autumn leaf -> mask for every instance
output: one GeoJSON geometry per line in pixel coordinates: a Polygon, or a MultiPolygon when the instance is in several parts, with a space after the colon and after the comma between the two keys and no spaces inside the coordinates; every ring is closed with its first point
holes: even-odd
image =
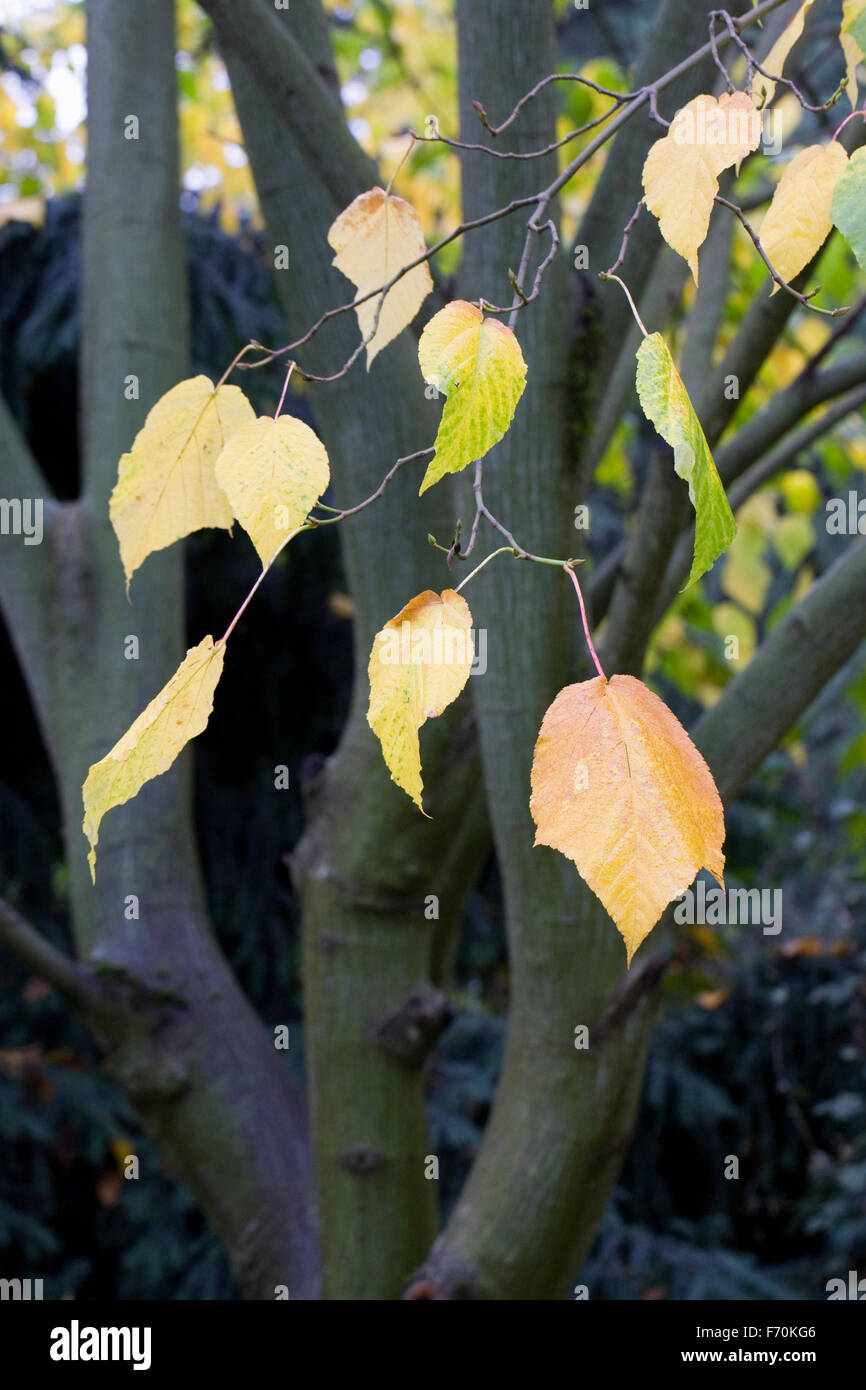
{"type": "Polygon", "coordinates": [[[0,204],[0,228],[11,222],[26,222],[36,228],[43,228],[45,220],[45,199],[37,196],[27,196],[10,199],[0,204]]]}
{"type": "MultiPolygon", "coordinates": [[[[355,284],[359,298],[381,287],[426,250],[423,231],[417,214],[410,204],[378,187],[359,195],[337,218],[328,231],[328,242],[337,253],[333,265],[355,284]]],[[[433,286],[428,264],[424,262],[408,272],[389,290],[382,303],[375,333],[366,348],[368,370],[376,355],[411,323],[433,286]]],[[[380,300],[377,296],[356,307],[356,313],[363,339],[372,331],[380,300]]]]}
{"type": "Polygon", "coordinates": [[[747,92],[736,92],[716,98],[707,94],[698,95],[677,112],[665,136],[651,146],[643,168],[643,184],[647,208],[657,217],[662,235],[671,247],[686,260],[697,284],[698,280],[698,250],[706,238],[715,197],[719,190],[718,176],[723,170],[739,164],[746,155],[758,147],[761,137],[761,117],[747,92]]]}
{"type": "Polygon", "coordinates": [[[88,858],[92,878],[95,882],[96,849],[101,821],[107,811],[134,798],[147,782],[169,769],[184,746],[206,727],[212,708],[214,692],[222,672],[225,648],[222,643],[215,645],[209,635],[196,647],[189,650],[177,671],[105,757],[90,767],[83,789],[84,814],[83,831],[92,846],[88,858]]]}
{"type": "Polygon", "coordinates": [[[857,66],[866,58],[866,0],[843,0],[843,10],[840,41],[845,59],[848,82],[847,94],[851,102],[852,109],[856,109],[858,100],[857,66]]]}
{"type": "Polygon", "coordinates": [[[422,480],[419,496],[448,473],[455,473],[485,454],[506,434],[524,388],[527,368],[516,335],[496,318],[485,318],[478,306],[458,299],[445,307],[428,322],[419,341],[419,361],[424,379],[447,397],[435,443],[435,453],[422,480]]]}
{"type": "Polygon", "coordinates": [[[656,332],[643,339],[637,353],[637,392],[643,412],[674,451],[675,472],[688,483],[690,499],[696,514],[695,545],[692,565],[686,588],[707,571],[736,535],[737,527],[703,430],[662,335],[656,332]]]}
{"type": "MultiPolygon", "coordinates": [[[[802,35],[807,15],[814,0],[805,0],[775,42],[761,65],[766,71],[778,77],[783,74],[785,62],[795,44],[802,35]]],[[[756,100],[763,100],[764,107],[769,106],[775,94],[777,83],[756,72],[753,87],[753,94],[756,100]]]]}
{"type": "Polygon", "coordinates": [[[535,844],[555,848],[575,862],[579,872],[612,917],[626,944],[628,962],[670,902],[685,891],[703,866],[723,885],[724,822],[721,801],[709,769],[682,726],[663,702],[635,677],[615,674],[609,681],[599,677],[563,688],[546,712],[535,747],[530,807],[537,829],[535,844]]]}
{"type": "Polygon", "coordinates": [[[380,742],[391,777],[422,809],[422,782],[418,731],[428,718],[438,715],[457,698],[468,680],[474,655],[471,633],[472,615],[463,597],[448,588],[439,595],[428,589],[414,598],[375,636],[368,667],[370,687],[368,723],[380,742]]]}
{"type": "MultiPolygon", "coordinates": [[[[831,141],[806,147],[795,156],[783,173],[760,229],[760,240],[764,251],[775,272],[789,284],[811,260],[832,230],[830,207],[834,188],[848,163],[848,154],[840,143],[831,141]]],[[[775,284],[773,294],[780,288],[775,284]]]]}
{"type": "Polygon", "coordinates": [[[216,479],[229,501],[233,514],[249,533],[265,568],[291,534],[300,527],[330,481],[328,456],[324,446],[310,427],[294,416],[281,416],[276,421],[271,417],[260,417],[236,431],[217,459],[215,467],[216,479]]]}
{"type": "Polygon", "coordinates": [[[216,482],[214,466],[218,454],[237,429],[255,418],[253,409],[239,387],[222,386],[215,392],[210,379],[202,375],[178,383],[152,407],[130,450],[119,460],[118,479],[110,498],[110,517],[117,536],[128,589],[131,577],[147,556],[202,527],[232,528],[232,515],[228,500],[216,482]]]}
{"type": "Polygon", "coordinates": [[[835,186],[830,204],[830,216],[833,223],[848,241],[862,269],[866,270],[866,149],[860,148],[853,153],[844,171],[835,186]]]}

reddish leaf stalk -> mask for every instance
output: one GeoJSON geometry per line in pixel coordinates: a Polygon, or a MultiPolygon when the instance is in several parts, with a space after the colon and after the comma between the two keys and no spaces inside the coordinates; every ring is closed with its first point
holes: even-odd
{"type": "Polygon", "coordinates": [[[577,576],[573,568],[567,564],[562,567],[570,577],[574,586],[578,599],[587,646],[599,675],[606,681],[607,678],[601,666],[591,635],[583,597],[577,576]]]}

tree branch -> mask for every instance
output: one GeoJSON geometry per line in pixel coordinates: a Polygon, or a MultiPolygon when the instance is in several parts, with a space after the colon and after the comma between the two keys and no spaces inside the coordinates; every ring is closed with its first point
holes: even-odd
{"type": "Polygon", "coordinates": [[[86,1013],[94,1003],[95,997],[83,968],[59,951],[10,904],[0,897],[0,943],[16,956],[36,975],[47,982],[77,1008],[86,1013]]]}
{"type": "MultiPolygon", "coordinates": [[[[446,884],[443,868],[452,851],[453,827],[479,779],[477,740],[463,736],[467,701],[459,701],[431,725],[424,752],[425,803],[435,819],[426,821],[391,781],[366,720],[366,684],[359,675],[340,745],[310,789],[304,833],[292,856],[292,874],[303,905],[306,1060],[322,1222],[324,1296],[332,1298],[389,1298],[398,1293],[405,1271],[421,1258],[437,1229],[434,1185],[424,1180],[424,1156],[428,1151],[424,1074],[409,1069],[375,1044],[375,1029],[399,1006],[419,980],[430,976],[433,941],[455,921],[484,852],[483,836],[446,884]],[[344,1158],[361,1150],[374,1148],[384,1163],[373,1175],[344,1158]],[[433,894],[438,915],[425,915],[425,900],[433,894]]],[[[342,205],[318,177],[323,152],[309,153],[259,90],[255,72],[229,43],[225,50],[237,110],[270,237],[304,249],[303,271],[277,274],[277,287],[294,322],[313,323],[325,306],[345,298],[345,282],[332,265],[326,232],[342,205]]],[[[329,451],[337,498],[367,497],[381,486],[379,457],[405,457],[435,435],[437,407],[425,398],[414,339],[405,332],[378,357],[369,373],[350,373],[315,397],[316,425],[329,451]]],[[[417,486],[400,472],[377,501],[338,531],[354,604],[356,672],[365,672],[374,633],[417,592],[442,584],[442,562],[427,543],[427,532],[454,529],[453,502],[445,486],[416,499],[417,486]]],[[[358,340],[354,315],[343,315],[304,347],[304,362],[318,370],[334,352],[346,357],[358,340]]],[[[278,22],[321,63],[325,36],[318,4],[311,14],[281,10],[278,22]]]]}
{"type": "MultiPolygon", "coordinates": [[[[656,569],[657,538],[639,523],[630,540],[620,544],[599,569],[593,592],[597,615],[616,609],[616,628],[623,633],[622,656],[613,627],[608,640],[614,668],[624,659],[632,670],[640,669],[646,642],[658,616],[665,572],[656,569]]],[[[732,419],[798,302],[791,295],[759,296],[754,299],[723,360],[713,369],[697,409],[711,449],[732,419]],[[731,377],[739,384],[736,396],[725,388],[731,377]]],[[[864,380],[863,353],[842,360],[816,377],[811,364],[756,417],[752,419],[716,457],[723,482],[733,476],[727,469],[741,471],[739,459],[748,454],[747,465],[813,406],[864,380]]],[[[672,542],[689,516],[684,488],[673,488],[663,472],[650,473],[644,491],[652,487],[653,496],[642,496],[641,505],[672,542]]],[[[804,289],[825,247],[793,282],[795,292],[804,289]]],[[[839,324],[833,342],[846,331],[846,324],[860,312],[856,309],[839,324]]],[[[866,138],[858,123],[858,136],[849,142],[852,149],[866,138]]]]}
{"type": "MultiPolygon", "coordinates": [[[[693,399],[710,371],[715,347],[724,318],[733,240],[733,223],[714,208],[705,244],[701,251],[700,282],[693,305],[686,321],[682,358],[682,377],[687,390],[693,399]]],[[[727,192],[733,180],[733,171],[725,171],[720,181],[723,190],[727,192]]]]}
{"type": "Polygon", "coordinates": [[[730,486],[728,494],[731,507],[735,512],[758,488],[775,475],[795,462],[798,456],[809,448],[837,424],[866,403],[866,385],[861,384],[830,407],[815,420],[794,431],[738,477],[730,486]]]}
{"type": "Polygon", "coordinates": [[[380,176],[376,164],[363,151],[346,126],[343,113],[289,26],[282,23],[273,6],[259,1],[239,5],[236,0],[198,0],[213,22],[221,45],[230,47],[247,65],[278,120],[289,128],[340,211],[361,192],[378,184],[380,176]]]}
{"type": "Polygon", "coordinates": [[[718,702],[698,720],[691,735],[710,766],[724,802],[732,800],[768,754],[805,711],[827,682],[854,654],[866,635],[866,539],[858,539],[787,615],[762,644],[752,661],[726,688],[718,702]]]}
{"type": "Polygon", "coordinates": [[[726,486],[742,474],[749,465],[758,459],[794,425],[815,407],[863,383],[866,379],[866,349],[843,358],[816,374],[807,366],[787,387],[773,395],[766,405],[736,432],[730,441],[716,451],[716,464],[721,477],[726,486]]]}
{"type": "Polygon", "coordinates": [[[3,460],[2,473],[2,484],[6,496],[13,496],[54,500],[54,494],[44,474],[35,459],[4,397],[0,393],[0,452],[3,460]]]}
{"type": "Polygon", "coordinates": [[[317,1236],[303,1101],[298,1084],[228,968],[207,918],[192,816],[191,760],[188,753],[108,818],[101,837],[97,885],[91,884],[81,826],[81,788],[88,768],[131,723],[177,666],[185,649],[182,547],[153,555],[137,578],[132,607],[127,600],[107,502],[119,461],[152,403],[187,373],[187,292],[179,198],[175,13],[171,0],[143,0],[124,8],[109,0],[87,0],[88,177],[82,216],[81,368],[85,486],[81,501],[60,507],[50,556],[53,587],[49,651],[51,748],[61,806],[77,954],[104,974],[135,984],[122,1007],[99,1007],[90,1021],[103,1047],[105,1068],[119,1082],[167,1159],[192,1189],[227,1248],[240,1290],[246,1297],[273,1298],[275,1283],[289,1283],[292,1299],[316,1296],[317,1236]],[[140,639],[141,660],[124,660],[124,640],[131,631],[140,639]],[[140,906],[141,922],[126,920],[124,904],[132,894],[140,906]],[[139,1003],[168,991],[173,998],[155,1011],[139,1003]],[[135,400],[123,388],[128,376],[141,385],[135,400]]]}
{"type": "MultiPolygon", "coordinates": [[[[636,87],[651,84],[660,72],[667,72],[673,62],[676,77],[668,92],[671,110],[676,110],[711,84],[713,75],[712,47],[699,41],[707,34],[708,18],[715,0],[665,0],[653,25],[636,74],[636,87]]],[[[614,262],[625,225],[641,186],[641,170],[650,145],[658,138],[659,131],[650,124],[615,141],[598,181],[575,242],[588,248],[591,271],[595,273],[614,262]]],[[[628,307],[617,295],[603,295],[601,302],[603,329],[595,379],[600,385],[593,433],[578,479],[579,488],[584,489],[618,419],[609,407],[608,388],[633,325],[628,307]]],[[[654,217],[643,217],[634,229],[629,240],[629,286],[638,303],[644,295],[663,245],[654,217]]],[[[633,109],[627,106],[603,131],[607,138],[633,109]]]]}
{"type": "Polygon", "coordinates": [[[4,398],[0,393],[0,457],[2,461],[2,486],[5,497],[42,501],[43,536],[40,545],[27,545],[23,536],[0,539],[0,603],[15,649],[35,696],[38,710],[44,720],[49,703],[48,658],[51,596],[51,577],[48,557],[51,547],[51,535],[60,510],[47,481],[35,460],[4,398]]]}

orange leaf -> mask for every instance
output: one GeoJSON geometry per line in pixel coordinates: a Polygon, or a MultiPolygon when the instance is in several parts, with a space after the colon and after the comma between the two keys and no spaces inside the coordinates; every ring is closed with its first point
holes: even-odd
{"type": "Polygon", "coordinates": [[[574,861],[579,872],[609,912],[626,943],[628,963],[667,905],[687,889],[701,868],[706,866],[723,887],[723,808],[711,772],[678,720],[660,699],[634,677],[616,674],[609,681],[600,677],[564,688],[546,712],[535,748],[530,808],[537,827],[535,843],[555,848],[574,861]]]}

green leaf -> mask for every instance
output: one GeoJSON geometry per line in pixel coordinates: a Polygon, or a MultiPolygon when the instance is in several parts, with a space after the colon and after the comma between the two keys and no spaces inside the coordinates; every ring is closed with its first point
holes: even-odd
{"type": "Polygon", "coordinates": [[[861,0],[848,0],[843,9],[843,21],[842,28],[843,32],[850,33],[857,43],[862,52],[866,52],[866,7],[861,0]]]}
{"type": "Polygon", "coordinates": [[[866,271],[866,149],[861,148],[854,152],[844,172],[835,186],[830,208],[830,215],[834,224],[849,243],[861,267],[866,271]]]}
{"type": "Polygon", "coordinates": [[[486,454],[507,432],[524,388],[527,368],[516,336],[496,318],[484,318],[480,308],[465,301],[454,301],[434,316],[424,329],[419,344],[419,360],[424,380],[448,396],[435,442],[435,451],[419,490],[419,496],[448,473],[455,473],[486,454]]]}
{"type": "Polygon", "coordinates": [[[737,527],[702,428],[661,333],[653,333],[644,339],[637,352],[637,392],[643,412],[674,451],[675,472],[688,483],[690,500],[696,512],[695,555],[686,588],[707,571],[736,535],[737,527]]]}

